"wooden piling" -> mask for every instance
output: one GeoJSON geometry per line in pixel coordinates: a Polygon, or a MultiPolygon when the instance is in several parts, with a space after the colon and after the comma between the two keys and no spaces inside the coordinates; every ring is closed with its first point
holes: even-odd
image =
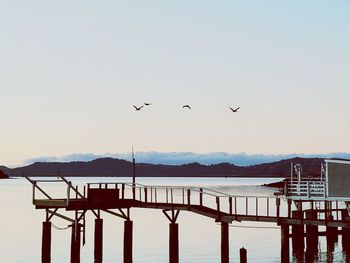
{"type": "MultiPolygon", "coordinates": [[[[316,225],[306,225],[306,250],[310,252],[314,252],[317,251],[318,247],[318,226],[316,225]]],[[[317,211],[315,210],[307,210],[306,212],[305,210],[306,215],[306,219],[312,220],[316,220],[317,218],[317,211]]]]}
{"type": "Polygon", "coordinates": [[[247,263],[247,250],[243,247],[241,248],[240,249],[240,263],[247,263]]]}
{"type": "MultiPolygon", "coordinates": [[[[349,252],[350,252],[350,228],[348,227],[342,227],[342,246],[344,251],[349,252]]],[[[344,222],[350,222],[350,218],[347,209],[343,209],[341,212],[342,220],[344,222]]]]}
{"type": "Polygon", "coordinates": [[[71,245],[71,263],[80,263],[80,236],[81,224],[77,222],[74,222],[72,226],[71,245]]]}
{"type": "Polygon", "coordinates": [[[133,221],[127,220],[125,221],[124,222],[124,261],[122,262],[127,263],[132,263],[132,254],[133,248],[132,250],[133,240],[133,221]]]}
{"type": "Polygon", "coordinates": [[[178,263],[179,261],[179,241],[178,228],[178,224],[176,223],[170,223],[169,226],[169,263],[178,263]]]}
{"type": "Polygon", "coordinates": [[[95,224],[94,243],[94,262],[97,263],[102,263],[103,255],[103,220],[99,218],[95,219],[95,224]]]}
{"type": "Polygon", "coordinates": [[[285,224],[282,224],[281,227],[281,263],[289,263],[289,225],[285,224]]]}
{"type": "MultiPolygon", "coordinates": [[[[306,262],[314,262],[318,252],[318,226],[316,225],[306,225],[306,249],[305,258],[306,262]]],[[[305,211],[306,217],[306,219],[312,220],[316,220],[317,218],[317,211],[312,209],[305,211]]]]}
{"type": "MultiPolygon", "coordinates": [[[[337,227],[329,226],[327,224],[326,229],[326,234],[327,242],[334,243],[338,240],[338,229],[337,227]]],[[[329,214],[327,218],[327,221],[333,221],[333,215],[329,214]]]]}
{"type": "MultiPolygon", "coordinates": [[[[292,243],[293,251],[297,256],[301,255],[304,251],[304,225],[302,224],[293,224],[292,227],[292,243]]],[[[302,219],[303,213],[303,212],[299,210],[294,210],[296,211],[292,211],[292,218],[302,219]]]]}
{"type": "Polygon", "coordinates": [[[227,222],[221,222],[221,263],[229,263],[229,226],[227,222]]]}
{"type": "Polygon", "coordinates": [[[51,261],[51,222],[43,222],[42,242],[42,263],[50,263],[51,261]]]}

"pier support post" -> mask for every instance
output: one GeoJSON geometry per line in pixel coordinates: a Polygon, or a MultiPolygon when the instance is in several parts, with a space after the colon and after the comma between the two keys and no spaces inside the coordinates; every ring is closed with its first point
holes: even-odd
{"type": "MultiPolygon", "coordinates": [[[[304,249],[304,225],[302,224],[293,224],[292,227],[292,243],[293,251],[296,255],[298,259],[299,258],[303,257],[304,249]]],[[[292,218],[295,218],[302,219],[303,212],[299,210],[295,210],[297,211],[292,211],[292,218]]]]}
{"type": "Polygon", "coordinates": [[[74,222],[72,226],[71,245],[71,263],[80,263],[80,240],[81,224],[76,221],[74,222]]]}
{"type": "Polygon", "coordinates": [[[289,225],[285,224],[282,224],[281,227],[281,263],[289,263],[289,225]]]}
{"type": "Polygon", "coordinates": [[[229,226],[227,222],[221,222],[221,263],[229,263],[229,226]]]}
{"type": "MultiPolygon", "coordinates": [[[[338,229],[337,227],[327,226],[326,227],[326,232],[327,242],[333,243],[337,241],[338,239],[338,229]]],[[[333,221],[333,215],[328,215],[327,220],[328,221],[333,221]]]]}
{"type": "Polygon", "coordinates": [[[179,241],[178,228],[178,224],[176,223],[170,223],[169,226],[169,263],[178,263],[179,261],[179,241]]]}
{"type": "Polygon", "coordinates": [[[247,263],[247,250],[243,247],[241,248],[240,249],[240,263],[247,263]]]}
{"type": "Polygon", "coordinates": [[[43,222],[42,242],[42,263],[50,263],[51,261],[51,222],[47,221],[48,222],[43,222]]]}
{"type": "MultiPolygon", "coordinates": [[[[318,226],[316,225],[306,225],[306,237],[307,251],[313,252],[318,250],[318,226]]],[[[309,220],[316,219],[317,219],[317,211],[315,210],[307,210],[306,213],[306,219],[311,219],[309,220]]]]}
{"type": "MultiPolygon", "coordinates": [[[[335,243],[337,242],[338,238],[338,228],[336,227],[328,226],[327,224],[326,229],[326,233],[327,249],[328,253],[332,254],[334,252],[335,248],[335,243]]],[[[327,218],[327,222],[329,222],[333,221],[333,215],[329,214],[327,218]]]]}
{"type": "MultiPolygon", "coordinates": [[[[306,225],[306,261],[309,262],[313,262],[314,260],[315,254],[317,254],[318,248],[318,226],[316,225],[306,225]]],[[[317,211],[312,209],[306,211],[306,219],[317,219],[317,211]]]]}
{"type": "MultiPolygon", "coordinates": [[[[342,243],[343,251],[349,252],[350,250],[350,228],[348,227],[343,227],[342,230],[342,243]]],[[[347,209],[345,209],[341,211],[342,219],[343,222],[350,222],[350,217],[349,217],[347,209]]]]}
{"type": "Polygon", "coordinates": [[[124,263],[132,263],[132,256],[133,234],[133,221],[129,220],[125,220],[127,221],[124,221],[124,263]]]}
{"type": "Polygon", "coordinates": [[[103,220],[99,218],[95,219],[95,224],[94,243],[94,257],[95,263],[102,263],[103,253],[103,220]]]}

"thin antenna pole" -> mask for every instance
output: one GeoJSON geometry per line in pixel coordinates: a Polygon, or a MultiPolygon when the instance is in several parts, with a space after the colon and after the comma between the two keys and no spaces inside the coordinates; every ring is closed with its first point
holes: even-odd
{"type": "Polygon", "coordinates": [[[132,179],[133,195],[133,199],[135,199],[135,195],[136,179],[136,167],[134,153],[134,149],[132,145],[132,158],[133,164],[132,175],[132,179]]]}

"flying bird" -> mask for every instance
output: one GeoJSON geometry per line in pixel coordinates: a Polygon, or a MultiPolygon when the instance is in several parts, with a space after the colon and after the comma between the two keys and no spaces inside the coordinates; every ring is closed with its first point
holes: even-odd
{"type": "Polygon", "coordinates": [[[187,105],[183,105],[182,108],[186,108],[191,109],[191,107],[190,106],[186,104],[187,105]]]}
{"type": "Polygon", "coordinates": [[[239,107],[238,107],[235,109],[234,109],[230,107],[229,107],[232,111],[233,112],[237,112],[238,110],[239,109],[241,108],[239,107]]]}
{"type": "Polygon", "coordinates": [[[143,107],[143,105],[139,107],[138,107],[134,105],[132,106],[134,107],[136,111],[140,111],[143,107]]]}
{"type": "Polygon", "coordinates": [[[153,103],[145,102],[144,105],[147,106],[151,106],[152,104],[153,103]]]}

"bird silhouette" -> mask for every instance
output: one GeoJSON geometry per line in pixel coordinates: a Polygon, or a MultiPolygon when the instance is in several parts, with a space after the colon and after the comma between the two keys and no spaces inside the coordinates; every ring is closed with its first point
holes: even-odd
{"type": "Polygon", "coordinates": [[[145,102],[144,105],[147,106],[151,106],[153,104],[151,103],[145,102]]]}
{"type": "Polygon", "coordinates": [[[182,108],[186,108],[191,109],[191,107],[190,106],[186,104],[187,105],[183,105],[182,108]]]}
{"type": "Polygon", "coordinates": [[[134,107],[136,111],[140,111],[143,107],[143,105],[139,107],[138,107],[134,105],[132,106],[134,107]]]}
{"type": "Polygon", "coordinates": [[[239,109],[241,108],[239,107],[238,107],[235,109],[234,109],[230,107],[229,107],[232,111],[233,112],[237,112],[238,110],[239,109]]]}

